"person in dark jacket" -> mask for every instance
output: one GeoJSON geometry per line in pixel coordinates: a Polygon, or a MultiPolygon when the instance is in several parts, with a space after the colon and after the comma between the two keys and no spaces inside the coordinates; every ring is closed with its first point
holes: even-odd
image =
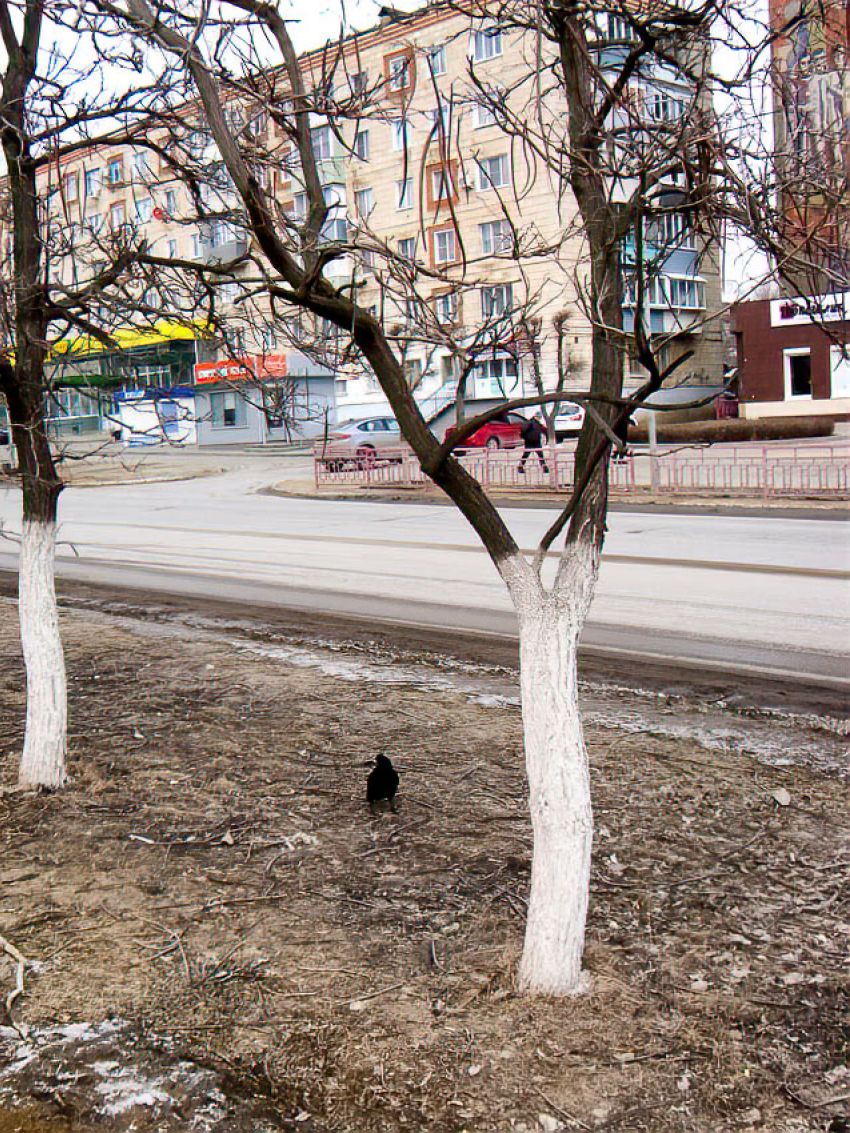
{"type": "Polygon", "coordinates": [[[524,474],[527,461],[532,452],[536,453],[544,472],[549,471],[542,449],[542,443],[546,435],[546,430],[540,420],[539,415],[535,415],[522,427],[521,434],[524,445],[524,451],[518,467],[518,473],[524,474]]]}

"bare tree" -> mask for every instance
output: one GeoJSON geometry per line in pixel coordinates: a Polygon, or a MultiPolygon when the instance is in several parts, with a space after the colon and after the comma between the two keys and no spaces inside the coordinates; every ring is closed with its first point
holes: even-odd
{"type": "MultiPolygon", "coordinates": [[[[652,335],[649,294],[672,247],[685,236],[664,218],[685,214],[689,231],[698,231],[700,197],[706,183],[697,158],[708,128],[703,113],[706,40],[713,4],[636,13],[626,5],[511,5],[466,9],[473,28],[512,29],[528,54],[528,66],[511,88],[493,96],[495,116],[526,156],[529,175],[550,177],[569,217],[563,227],[583,242],[582,267],[576,285],[590,319],[592,350],[589,390],[568,390],[560,380],[555,391],[508,399],[467,421],[442,443],[428,427],[416,403],[390,328],[395,321],[360,302],[362,262],[342,280],[333,270],[343,257],[356,257],[370,237],[366,224],[353,239],[332,227],[339,204],[325,189],[314,131],[318,113],[345,140],[347,123],[383,113],[363,92],[334,100],[298,59],[279,7],[264,0],[226,0],[219,14],[182,13],[141,0],[129,0],[125,7],[102,0],[101,8],[165,54],[191,78],[198,108],[238,196],[272,305],[299,309],[340,329],[354,354],[373,371],[423,469],[456,504],[477,533],[508,588],[519,618],[523,715],[534,840],[531,895],[521,971],[522,985],[541,992],[574,993],[582,988],[581,963],[589,887],[592,823],[589,775],[578,704],[577,646],[594,591],[605,528],[608,454],[630,412],[683,366],[690,354],[680,349],[662,362],[662,350],[676,341],[676,332],[652,335]],[[562,402],[566,395],[588,407],[577,452],[574,491],[530,559],[525,556],[493,504],[452,453],[485,421],[508,408],[562,402]],[[258,174],[258,156],[229,121],[228,107],[258,72],[273,94],[267,107],[294,152],[303,204],[295,213],[283,209],[258,174]],[[623,394],[624,360],[631,345],[647,377],[630,396],[623,394]],[[245,45],[264,37],[280,54],[276,69],[245,53],[245,45]],[[551,586],[541,576],[546,554],[561,535],[564,539],[551,586]],[[609,14],[621,21],[616,53],[606,52],[609,14]],[[649,106],[633,95],[637,79],[655,98],[649,106]],[[241,22],[241,34],[222,31],[241,22]]],[[[480,278],[426,267],[413,272],[406,257],[372,243],[391,284],[417,303],[416,280],[424,273],[434,283],[447,279],[459,297],[480,284],[480,278]]],[[[437,106],[437,171],[431,185],[448,229],[460,235],[452,201],[458,197],[452,127],[437,106]]],[[[555,262],[563,239],[548,243],[534,232],[522,238],[512,218],[513,265],[521,272],[528,257],[555,262]]],[[[402,84],[411,53],[400,50],[383,87],[402,84]]],[[[503,211],[514,219],[521,190],[515,180],[503,211]]],[[[338,71],[354,65],[343,44],[336,55],[338,71]]],[[[532,315],[534,297],[527,292],[518,320],[532,315]]],[[[430,172],[428,152],[418,165],[423,177],[430,172]]]]}
{"type": "MultiPolygon", "coordinates": [[[[158,78],[123,84],[117,72],[104,79],[109,37],[75,5],[59,0],[0,1],[0,30],[4,51],[0,97],[0,134],[6,171],[0,196],[0,250],[4,267],[0,281],[0,390],[6,402],[22,489],[22,528],[19,577],[19,612],[27,681],[27,721],[18,781],[25,787],[59,788],[66,779],[67,688],[55,593],[54,565],[58,499],[63,488],[56,448],[47,425],[68,351],[84,341],[120,352],[120,332],[130,327],[154,328],[163,316],[216,327],[218,290],[238,262],[206,264],[159,256],[148,245],[125,200],[106,222],[102,213],[86,212],[87,181],[80,158],[125,150],[136,155],[137,185],[144,185],[145,154],[163,154],[150,129],[163,94],[158,78]],[[101,84],[92,77],[91,59],[104,52],[101,84]]],[[[166,155],[203,206],[191,166],[178,150],[166,155]]],[[[117,180],[124,184],[121,162],[116,159],[117,180]]]]}
{"type": "Polygon", "coordinates": [[[715,0],[641,8],[621,0],[586,4],[461,2],[443,7],[449,41],[474,39],[462,91],[439,84],[439,46],[417,42],[415,18],[388,11],[399,32],[378,79],[364,75],[357,36],[299,61],[282,12],[272,0],[224,0],[219,8],[180,10],[146,0],[98,0],[104,15],[160,53],[175,90],[187,90],[190,102],[158,109],[160,126],[176,136],[189,120],[214,142],[214,164],[237,203],[237,222],[251,238],[249,292],[268,303],[269,316],[295,342],[333,352],[336,368],[366,366],[377,379],[423,469],[456,504],[480,537],[511,595],[519,620],[523,714],[534,843],[530,904],[520,979],[529,989],[570,994],[580,990],[593,825],[588,765],[578,705],[577,646],[596,585],[606,524],[608,455],[621,442],[630,413],[663,387],[680,380],[707,340],[720,341],[718,246],[724,224],[737,224],[774,253],[781,248],[781,213],[770,176],[748,182],[748,164],[768,158],[763,138],[746,145],[745,115],[720,114],[719,97],[740,108],[773,33],[763,27],[744,47],[749,64],[730,79],[712,67],[712,49],[745,11],[715,0]],[[499,512],[454,454],[477,428],[508,408],[557,405],[566,399],[584,405],[587,414],[576,451],[573,491],[530,557],[523,554],[499,512]],[[397,241],[372,220],[368,189],[355,179],[356,217],[349,226],[338,159],[366,161],[363,132],[371,123],[392,129],[402,161],[397,204],[419,185],[421,258],[412,237],[397,241]],[[447,440],[436,437],[416,403],[413,347],[439,350],[451,360],[459,425],[447,440]],[[535,391],[530,397],[500,389],[495,406],[464,420],[466,379],[495,348],[528,359],[535,391]],[[498,219],[488,222],[489,247],[481,256],[467,247],[461,210],[476,187],[498,202],[498,219]],[[499,129],[516,158],[511,176],[464,134],[463,115],[471,109],[499,129]],[[408,143],[410,100],[416,80],[434,90],[431,124],[421,147],[408,143]],[[565,309],[588,330],[591,349],[581,388],[570,388],[583,356],[568,347],[565,309]],[[534,186],[548,185],[558,227],[521,218],[534,186]],[[479,63],[501,35],[512,37],[515,65],[489,78],[479,63]],[[248,134],[234,119],[234,107],[259,106],[275,129],[248,134]],[[554,581],[543,580],[543,561],[559,541],[554,581]],[[480,296],[481,319],[460,312],[480,296]],[[545,283],[535,284],[534,265],[544,265],[545,283]]]}

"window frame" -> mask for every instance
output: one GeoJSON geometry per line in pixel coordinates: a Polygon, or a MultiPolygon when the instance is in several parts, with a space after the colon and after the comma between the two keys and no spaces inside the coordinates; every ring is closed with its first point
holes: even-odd
{"type": "Polygon", "coordinates": [[[435,317],[442,323],[452,326],[457,325],[460,319],[460,296],[456,290],[439,291],[432,295],[435,317]],[[441,308],[447,304],[449,309],[445,311],[441,308]]]}
{"type": "Polygon", "coordinates": [[[107,173],[107,182],[112,188],[123,184],[124,180],[123,157],[119,156],[109,160],[106,167],[107,173]]]}
{"type": "Polygon", "coordinates": [[[410,134],[411,126],[409,118],[404,116],[399,118],[391,119],[390,123],[392,135],[392,148],[393,152],[403,152],[410,147],[410,134]]]}
{"type": "Polygon", "coordinates": [[[490,25],[473,30],[472,39],[471,57],[474,63],[483,63],[501,56],[504,48],[502,30],[498,25],[490,25]],[[497,45],[497,49],[483,51],[479,50],[485,42],[497,45]]]}
{"type": "Polygon", "coordinates": [[[79,174],[77,170],[73,170],[65,173],[62,178],[62,192],[64,199],[67,203],[76,203],[79,199],[79,174]],[[71,190],[73,185],[73,192],[71,190]]]}
{"type": "Polygon", "coordinates": [[[478,173],[478,191],[482,192],[510,187],[511,179],[510,159],[507,153],[496,154],[478,157],[475,160],[478,173]],[[496,182],[492,179],[489,170],[489,163],[498,161],[500,164],[500,171],[505,173],[505,180],[496,182]],[[488,171],[485,175],[485,167],[483,163],[487,163],[488,171]]]}
{"type": "Polygon", "coordinates": [[[368,220],[375,208],[375,204],[374,191],[372,187],[365,187],[353,192],[355,213],[358,219],[364,220],[368,220]],[[368,207],[362,208],[362,202],[367,199],[368,201],[368,207]]]}
{"type": "Polygon", "coordinates": [[[446,43],[434,45],[426,49],[426,56],[428,60],[429,70],[432,76],[437,77],[447,74],[446,47],[446,43]],[[441,66],[439,69],[435,64],[435,59],[441,59],[441,66]]]}
{"type": "Polygon", "coordinates": [[[481,316],[485,319],[503,318],[513,308],[514,303],[513,290],[513,284],[509,282],[486,284],[480,286],[481,316]],[[503,297],[501,308],[498,312],[494,312],[492,302],[497,293],[501,293],[503,297]],[[486,309],[489,305],[490,310],[486,309]]]}
{"type": "Polygon", "coordinates": [[[409,211],[414,207],[413,202],[413,177],[409,177],[396,180],[396,211],[409,211]]]}
{"type": "Polygon", "coordinates": [[[366,162],[369,160],[370,149],[369,136],[369,129],[357,130],[355,133],[352,148],[352,152],[357,159],[366,162]]]}
{"type": "MultiPolygon", "coordinates": [[[[432,267],[447,266],[458,262],[459,255],[459,244],[458,235],[454,224],[448,223],[429,229],[430,257],[432,267]],[[439,239],[450,236],[451,252],[451,257],[442,258],[438,256],[439,239]]],[[[448,249],[448,242],[446,248],[448,249]]]]}
{"type": "MultiPolygon", "coordinates": [[[[481,243],[482,255],[497,256],[512,249],[513,245],[513,235],[509,221],[504,218],[500,218],[479,223],[479,232],[481,243]],[[507,230],[506,237],[506,245],[502,248],[497,248],[493,230],[497,226],[506,226],[507,230]],[[490,247],[486,247],[485,230],[490,230],[490,247]]],[[[505,233],[500,233],[501,238],[505,239],[505,233]]]]}
{"type": "Polygon", "coordinates": [[[428,207],[436,211],[444,204],[457,202],[459,198],[458,181],[458,162],[453,159],[446,162],[437,162],[426,166],[426,187],[428,207]],[[441,191],[438,196],[435,192],[436,185],[435,178],[439,174],[441,189],[449,189],[448,193],[441,191]]]}
{"type": "Polygon", "coordinates": [[[415,75],[415,66],[413,50],[408,47],[384,55],[384,70],[386,91],[391,95],[405,95],[413,90],[415,75]],[[395,64],[403,64],[398,69],[395,64]],[[399,77],[404,81],[398,82],[399,77]]]}
{"type": "Polygon", "coordinates": [[[811,401],[813,397],[812,366],[812,354],[811,347],[792,347],[783,349],[783,367],[784,401],[811,401]],[[809,393],[793,393],[792,360],[806,356],[809,361],[809,393]]]}

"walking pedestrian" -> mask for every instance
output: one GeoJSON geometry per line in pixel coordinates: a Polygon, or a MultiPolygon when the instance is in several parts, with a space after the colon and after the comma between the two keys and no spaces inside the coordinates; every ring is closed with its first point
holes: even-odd
{"type": "Polygon", "coordinates": [[[546,430],[540,419],[539,414],[535,414],[522,428],[521,435],[524,446],[524,451],[518,467],[518,474],[525,474],[525,466],[532,452],[536,453],[544,474],[549,471],[542,448],[542,442],[546,435],[546,430]]]}

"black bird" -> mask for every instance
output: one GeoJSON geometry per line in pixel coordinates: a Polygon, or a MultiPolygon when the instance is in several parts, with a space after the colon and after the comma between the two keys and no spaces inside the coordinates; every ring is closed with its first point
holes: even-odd
{"type": "Polygon", "coordinates": [[[387,800],[393,808],[393,801],[399,786],[400,778],[388,756],[380,754],[376,756],[375,765],[370,772],[367,779],[367,800],[371,809],[374,809],[374,803],[387,800]]]}

